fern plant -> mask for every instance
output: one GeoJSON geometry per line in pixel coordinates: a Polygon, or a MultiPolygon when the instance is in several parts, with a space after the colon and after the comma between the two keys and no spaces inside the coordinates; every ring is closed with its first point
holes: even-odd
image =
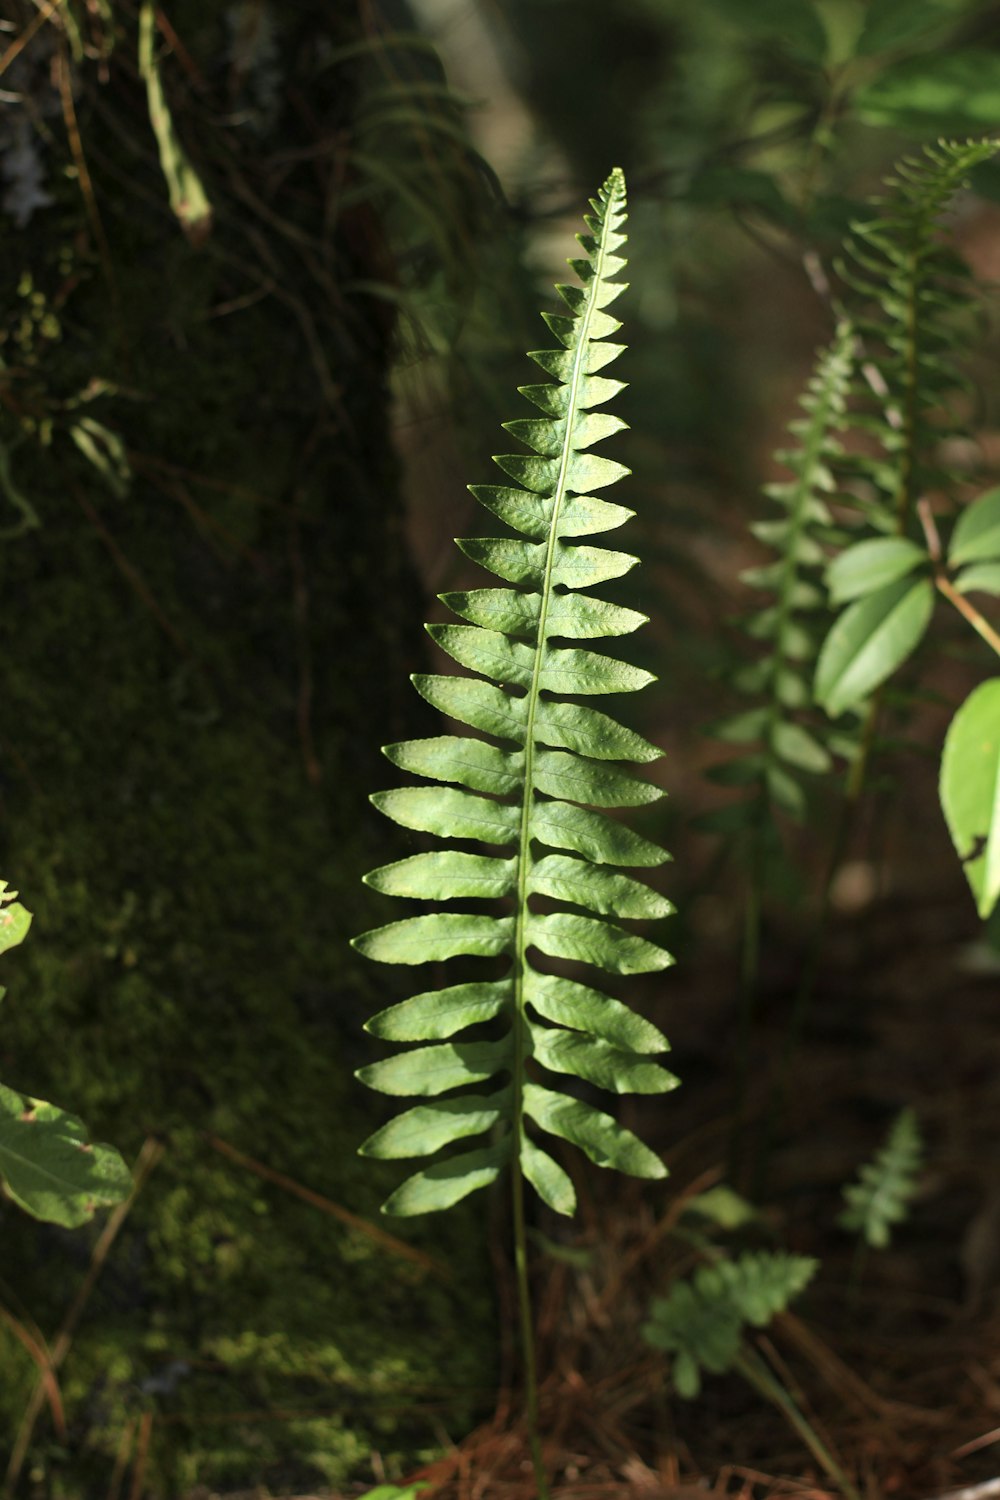
{"type": "Polygon", "coordinates": [[[698,1268],[689,1280],[675,1280],[667,1297],[652,1302],[649,1319],[642,1331],[647,1344],[673,1354],[672,1379],[678,1394],[688,1400],[699,1396],[702,1370],[720,1375],[738,1365],[747,1326],[763,1328],[806,1287],[818,1268],[816,1260],[783,1252],[745,1252],[737,1260],[719,1259],[698,1268]]]}
{"type": "Polygon", "coordinates": [[[897,1116],[882,1147],[871,1161],[861,1166],[856,1181],[845,1186],[843,1194],[846,1204],[837,1221],[842,1228],[857,1233],[868,1247],[875,1249],[886,1248],[890,1243],[892,1227],[906,1219],[910,1202],[917,1191],[918,1177],[923,1165],[923,1144],[916,1116],[912,1109],[904,1109],[897,1116]]]}
{"type": "Polygon", "coordinates": [[[813,705],[811,683],[827,606],[822,574],[828,558],[825,546],[835,526],[828,499],[837,486],[832,466],[844,456],[838,433],[846,421],[847,399],[854,368],[854,329],[844,318],[830,346],[822,350],[801,401],[802,414],[789,426],[796,445],[775,455],[793,477],[768,485],[765,494],[781,508],[781,516],[755,523],[750,530],[774,554],[770,560],[741,574],[742,582],[767,594],[767,602],[742,621],[747,635],[764,646],[758,659],[735,674],[734,685],[752,704],[713,727],[715,739],[740,747],[740,754],[708,773],[719,783],[747,787],[746,798],[708,821],[708,827],[751,831],[754,839],[754,864],[760,866],[760,845],[779,811],[799,820],[807,809],[801,776],[827,772],[833,761],[822,734],[826,726],[809,718],[813,705]]]}
{"type": "MultiPolygon", "coordinates": [[[[383,894],[435,903],[500,901],[501,911],[432,911],[393,922],[354,939],[363,954],[385,963],[422,964],[464,955],[504,961],[502,975],[425,991],[374,1016],[367,1028],[383,1041],[424,1043],[359,1070],[361,1081],[387,1094],[425,1099],[388,1122],[360,1147],[363,1154],[384,1159],[428,1156],[472,1137],[489,1136],[485,1144],[448,1154],[408,1178],[383,1205],[387,1213],[407,1215],[445,1209],[510,1169],[530,1426],[535,1431],[534,1374],[526,1265],[523,1182],[557,1213],[572,1214],[576,1199],[569,1174],[538,1141],[536,1132],[572,1143],[598,1164],[651,1180],[666,1176],[661,1159],[609,1114],[560,1086],[567,1077],[616,1093],[662,1094],[678,1081],[652,1058],[668,1046],[660,1031],[593,986],[543,970],[533,955],[575,961],[617,976],[663,969],[672,961],[665,949],[620,925],[621,920],[663,918],[670,903],[620,867],[655,868],[669,856],[604,810],[651,804],[662,794],[620,764],[648,764],[661,754],[653,744],[577,697],[637,691],[653,680],[649,673],[576,643],[628,635],[646,618],[588,592],[630,571],[637,558],[581,540],[622,526],[634,512],[593,495],[630,471],[591,449],[626,425],[602,409],[624,386],[601,372],[623,352],[611,338],[622,325],[607,309],[623,290],[626,200],[624,177],[616,169],[592,204],[580,257],[570,261],[581,285],[557,287],[568,312],[543,315],[559,346],[530,355],[551,380],[519,389],[543,415],[508,422],[505,429],[531,451],[494,459],[511,484],[471,486],[474,497],[509,529],[506,535],[460,540],[462,551],[505,584],[441,596],[460,623],[427,626],[432,637],[469,675],[419,675],[415,687],[437,710],[486,736],[445,735],[385,747],[393,766],[438,785],[403,786],[371,799],[392,821],[442,839],[491,845],[500,854],[439,847],[384,866],[366,877],[383,894]]],[[[536,1473],[545,1486],[535,1443],[536,1473]]]]}

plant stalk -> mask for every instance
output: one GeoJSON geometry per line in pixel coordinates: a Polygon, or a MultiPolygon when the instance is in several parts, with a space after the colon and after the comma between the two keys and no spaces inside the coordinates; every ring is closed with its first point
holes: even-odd
{"type": "Polygon", "coordinates": [[[754,1388],[780,1411],[790,1425],[801,1438],[828,1476],[839,1489],[846,1500],[861,1500],[859,1491],[796,1404],[787,1390],[771,1373],[764,1361],[754,1350],[744,1346],[737,1357],[735,1367],[754,1388]]]}
{"type": "Polygon", "coordinates": [[[512,1192],[514,1252],[524,1380],[525,1406],[529,1443],[537,1491],[538,1500],[549,1500],[548,1480],[543,1462],[539,1426],[537,1373],[534,1336],[534,1325],[528,1274],[524,1203],[524,1178],[520,1171],[514,1169],[511,1173],[512,1192]]]}

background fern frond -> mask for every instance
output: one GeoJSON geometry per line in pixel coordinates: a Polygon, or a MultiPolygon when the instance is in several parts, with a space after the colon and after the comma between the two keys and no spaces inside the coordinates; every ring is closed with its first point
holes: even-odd
{"type": "Polygon", "coordinates": [[[781,516],[759,522],[752,528],[756,537],[772,550],[774,559],[741,575],[745,583],[768,594],[767,603],[743,620],[744,630],[764,648],[757,660],[736,672],[733,685],[754,704],[716,725],[712,733],[721,741],[739,746],[741,754],[710,772],[715,780],[748,787],[746,800],[727,812],[727,821],[759,830],[771,824],[774,810],[801,819],[807,805],[801,777],[826,771],[832,762],[825,740],[829,727],[810,719],[812,671],[818,651],[826,599],[822,578],[827,556],[825,549],[834,521],[827,502],[836,485],[832,467],[844,454],[837,434],[846,422],[847,399],[853,372],[854,329],[846,319],[841,322],[830,346],[822,351],[801,401],[802,414],[789,427],[796,445],[776,455],[793,477],[768,486],[766,493],[781,509],[781,516]]]}
{"type": "Polygon", "coordinates": [[[668,1295],[651,1304],[650,1318],[643,1330],[644,1339],[652,1346],[673,1354],[672,1378],[679,1395],[692,1400],[701,1390],[701,1372],[724,1373],[737,1364],[746,1326],[764,1327],[803,1290],[817,1270],[816,1260],[783,1252],[747,1252],[734,1261],[722,1260],[698,1268],[690,1279],[674,1282],[668,1295]]]}
{"type": "Polygon", "coordinates": [[[904,1109],[896,1118],[882,1147],[872,1161],[861,1166],[856,1181],[845,1186],[843,1194],[847,1207],[838,1217],[837,1223],[844,1229],[858,1233],[870,1248],[886,1248],[890,1242],[892,1227],[906,1219],[910,1202],[917,1191],[919,1174],[923,1164],[923,1144],[916,1116],[912,1109],[904,1109]]]}
{"type": "Polygon", "coordinates": [[[974,295],[970,272],[941,232],[941,220],[973,168],[996,153],[995,141],[940,142],[916,158],[904,158],[887,182],[890,193],[875,201],[876,216],[855,224],[840,268],[861,346],[849,425],[864,437],[864,447],[846,468],[844,488],[863,519],[855,543],[830,572],[835,601],[848,603],[824,643],[817,667],[814,694],[832,717],[859,707],[916,648],[930,621],[935,597],[925,543],[917,525],[916,502],[931,490],[949,487],[950,476],[941,461],[942,444],[956,430],[952,404],[965,386],[956,357],[974,295]]]}
{"type": "Polygon", "coordinates": [[[402,1215],[446,1208],[513,1165],[552,1209],[570,1214],[576,1204],[571,1180],[527,1128],[573,1143],[598,1164],[650,1179],[666,1175],[661,1160],[609,1114],[563,1092],[562,1079],[575,1078],[613,1092],[664,1093],[678,1081],[650,1057],[668,1045],[657,1029],[590,985],[541,971],[528,952],[621,974],[657,971],[673,961],[661,947],[618,924],[669,914],[670,903],[620,867],[654,868],[668,855],[602,810],[647,804],[661,795],[616,762],[649,763],[661,753],[639,735],[575,697],[637,691],[653,680],[649,673],[575,643],[632,633],[646,618],[582,591],[628,573],[636,558],[580,540],[620,527],[633,513],[594,495],[628,474],[626,467],[591,450],[626,424],[600,410],[624,385],[600,373],[625,347],[610,340],[622,325],[606,310],[624,289],[625,185],[616,170],[592,205],[580,256],[570,262],[582,284],[557,288],[568,311],[543,315],[559,346],[530,355],[552,381],[520,388],[541,414],[504,424],[528,451],[494,458],[506,482],[470,487],[475,498],[509,529],[506,535],[460,539],[462,551],[505,584],[442,596],[461,623],[427,627],[434,641],[471,675],[418,675],[414,685],[434,708],[489,738],[447,735],[385,747],[393,765],[433,782],[375,794],[374,805],[401,826],[444,839],[486,844],[491,852],[435,848],[375,870],[367,882],[386,894],[434,903],[501,899],[504,912],[430,911],[394,922],[354,939],[362,953],[384,962],[418,964],[464,955],[508,960],[505,975],[419,994],[375,1016],[368,1028],[385,1039],[425,1044],[360,1070],[360,1079],[385,1093],[427,1099],[379,1129],[360,1149],[374,1157],[420,1157],[489,1132],[489,1144],[446,1156],[408,1179],[384,1207],[402,1215]],[[559,904],[556,910],[536,911],[535,897],[559,904]],[[484,1037],[480,1024],[503,1025],[484,1037]]]}

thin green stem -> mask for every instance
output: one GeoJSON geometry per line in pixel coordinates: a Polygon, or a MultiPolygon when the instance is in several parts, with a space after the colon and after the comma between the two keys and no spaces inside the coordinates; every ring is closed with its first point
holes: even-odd
{"type": "Polygon", "coordinates": [[[744,1346],[737,1357],[735,1367],[754,1388],[777,1408],[800,1437],[826,1473],[847,1500],[861,1500],[859,1491],[796,1404],[790,1394],[771,1372],[763,1360],[754,1350],[744,1346]]]}
{"type": "Polygon", "coordinates": [[[548,1480],[543,1462],[539,1429],[537,1374],[534,1339],[534,1325],[527,1262],[527,1251],[524,1204],[524,1181],[522,1173],[515,1164],[511,1172],[512,1192],[514,1252],[525,1393],[525,1407],[530,1450],[539,1500],[549,1500],[548,1480]]]}

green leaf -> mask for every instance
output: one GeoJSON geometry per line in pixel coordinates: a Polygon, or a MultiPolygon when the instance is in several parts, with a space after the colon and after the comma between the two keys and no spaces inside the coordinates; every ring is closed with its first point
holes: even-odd
{"type": "Polygon", "coordinates": [[[537,1061],[552,1072],[574,1076],[614,1093],[662,1094],[678,1086],[677,1078],[660,1065],[599,1040],[591,1040],[577,1032],[538,1026],[532,1026],[533,1053],[537,1061]]]}
{"type": "Polygon", "coordinates": [[[671,955],[657,945],[617,926],[597,919],[564,912],[554,912],[541,915],[529,912],[526,924],[527,941],[550,957],[565,958],[598,966],[613,974],[656,972],[670,966],[674,961],[671,955]]]}
{"type": "Polygon", "coordinates": [[[539,685],[542,690],[552,693],[589,695],[637,691],[657,680],[652,673],[590,651],[571,648],[555,648],[548,646],[545,651],[540,672],[539,685]]]}
{"type": "Polygon", "coordinates": [[[529,1137],[525,1136],[521,1145],[520,1163],[526,1177],[544,1203],[554,1211],[565,1216],[572,1216],[576,1208],[576,1194],[571,1180],[565,1170],[535,1144],[529,1137]]]}
{"type": "Polygon", "coordinates": [[[511,895],[516,883],[516,859],[506,860],[448,850],[440,850],[417,855],[379,868],[364,877],[367,884],[384,894],[400,897],[428,900],[451,900],[463,897],[493,899],[511,895]]]}
{"type": "Polygon", "coordinates": [[[955,566],[969,562],[992,561],[1000,559],[1000,487],[983,494],[962,511],[953,533],[948,553],[950,565],[955,566]]]}
{"type": "Polygon", "coordinates": [[[834,559],[827,571],[827,582],[832,603],[838,604],[870,594],[900,578],[907,576],[928,560],[926,551],[909,539],[897,537],[868,538],[847,548],[834,559]]]}
{"type": "Polygon", "coordinates": [[[483,740],[453,736],[439,736],[432,738],[408,741],[383,747],[383,754],[401,770],[435,780],[456,782],[473,790],[492,793],[497,796],[507,796],[520,790],[524,776],[524,752],[507,752],[483,740]]]}
{"type": "Polygon", "coordinates": [[[11,1199],[32,1216],[71,1229],[87,1221],[98,1208],[114,1204],[127,1197],[132,1187],[132,1177],[117,1151],[106,1145],[89,1143],[82,1120],[44,1101],[27,1098],[0,1084],[0,1176],[11,1199]]]}
{"type": "Polygon", "coordinates": [[[530,837],[555,848],[566,849],[582,854],[593,863],[645,867],[659,866],[670,858],[662,848],[601,813],[560,801],[537,801],[531,810],[529,830],[530,837]]]}
{"type": "Polygon", "coordinates": [[[941,772],[940,799],[949,831],[975,898],[980,917],[987,920],[1000,900],[1000,678],[992,678],[975,689],[956,714],[946,736],[941,772]]]}
{"type": "Polygon", "coordinates": [[[452,1088],[485,1081],[510,1064],[511,1056],[509,1041],[505,1038],[498,1041],[484,1042],[445,1043],[413,1049],[357,1070],[356,1076],[369,1087],[390,1095],[421,1097],[434,1097],[452,1088]]]}
{"type": "Polygon", "coordinates": [[[1000,562],[974,564],[964,569],[955,579],[955,587],[960,593],[983,592],[1000,596],[1000,562]]]}
{"type": "Polygon", "coordinates": [[[789,721],[777,723],[772,738],[772,745],[780,759],[804,771],[821,774],[830,768],[832,760],[826,749],[800,725],[789,721]]]}
{"type": "Polygon", "coordinates": [[[468,792],[446,787],[409,787],[373,794],[370,800],[385,815],[404,827],[445,837],[474,839],[497,844],[509,844],[516,841],[520,823],[519,808],[468,792]]]}
{"type": "Polygon", "coordinates": [[[615,1169],[641,1178],[660,1179],[668,1175],[662,1161],[631,1132],[621,1126],[610,1116],[580,1101],[527,1082],[524,1089],[524,1104],[527,1115],[543,1130],[577,1146],[598,1166],[615,1169]]]}
{"type": "Polygon", "coordinates": [[[547,855],[533,866],[529,879],[530,893],[545,895],[587,908],[600,914],[628,919],[657,919],[670,914],[673,910],[671,903],[638,881],[603,868],[596,869],[587,861],[560,855],[547,855]]]}
{"type": "Polygon", "coordinates": [[[506,1102],[506,1095],[502,1092],[494,1096],[464,1095],[456,1098],[440,1099],[431,1104],[417,1106],[397,1116],[371,1135],[359,1149],[359,1154],[380,1159],[393,1159],[431,1155],[445,1145],[466,1137],[479,1134],[492,1127],[500,1117],[501,1108],[506,1102]]]}
{"type": "Polygon", "coordinates": [[[916,648],[926,630],[933,612],[934,592],[931,581],[902,578],[853,603],[838,619],[824,643],[817,667],[815,694],[832,718],[858,704],[893,673],[916,648]]]}
{"type": "Polygon", "coordinates": [[[369,958],[384,963],[418,964],[441,961],[458,955],[493,956],[510,951],[513,938],[513,919],[448,913],[432,913],[391,923],[360,935],[352,940],[352,946],[369,958]]]}
{"type": "Polygon", "coordinates": [[[582,755],[601,760],[627,760],[642,764],[661,758],[662,752],[639,735],[619,724],[608,716],[589,707],[561,701],[540,699],[533,719],[536,739],[543,745],[572,750],[582,755]]]}
{"type": "Polygon", "coordinates": [[[32,922],[32,914],[24,906],[12,899],[17,894],[5,892],[6,882],[0,881],[0,909],[0,954],[6,952],[24,941],[32,922]]]}
{"type": "Polygon", "coordinates": [[[510,1156],[510,1141],[506,1139],[500,1143],[439,1162],[410,1177],[392,1194],[383,1206],[382,1213],[401,1217],[445,1210],[473,1192],[494,1182],[510,1156]]]}
{"type": "Polygon", "coordinates": [[[535,783],[538,790],[555,799],[572,801],[608,808],[645,805],[662,799],[664,794],[659,788],[631,776],[612,765],[557,751],[538,750],[535,757],[535,783]]]}
{"type": "Polygon", "coordinates": [[[667,1040],[652,1023],[635,1014],[619,1001],[574,981],[529,970],[525,985],[527,998],[538,1015],[559,1025],[575,1029],[607,1042],[620,1050],[634,1053],[651,1054],[670,1049],[667,1040]]]}
{"type": "Polygon", "coordinates": [[[493,982],[475,981],[421,993],[380,1012],[367,1022],[365,1029],[382,1040],[403,1041],[427,1041],[449,1038],[465,1028],[490,1020],[509,1008],[513,995],[512,982],[506,979],[493,982]]]}
{"type": "Polygon", "coordinates": [[[515,698],[484,681],[462,677],[418,674],[412,678],[416,689],[430,704],[452,718],[497,737],[523,743],[525,732],[524,699],[515,698]]]}

